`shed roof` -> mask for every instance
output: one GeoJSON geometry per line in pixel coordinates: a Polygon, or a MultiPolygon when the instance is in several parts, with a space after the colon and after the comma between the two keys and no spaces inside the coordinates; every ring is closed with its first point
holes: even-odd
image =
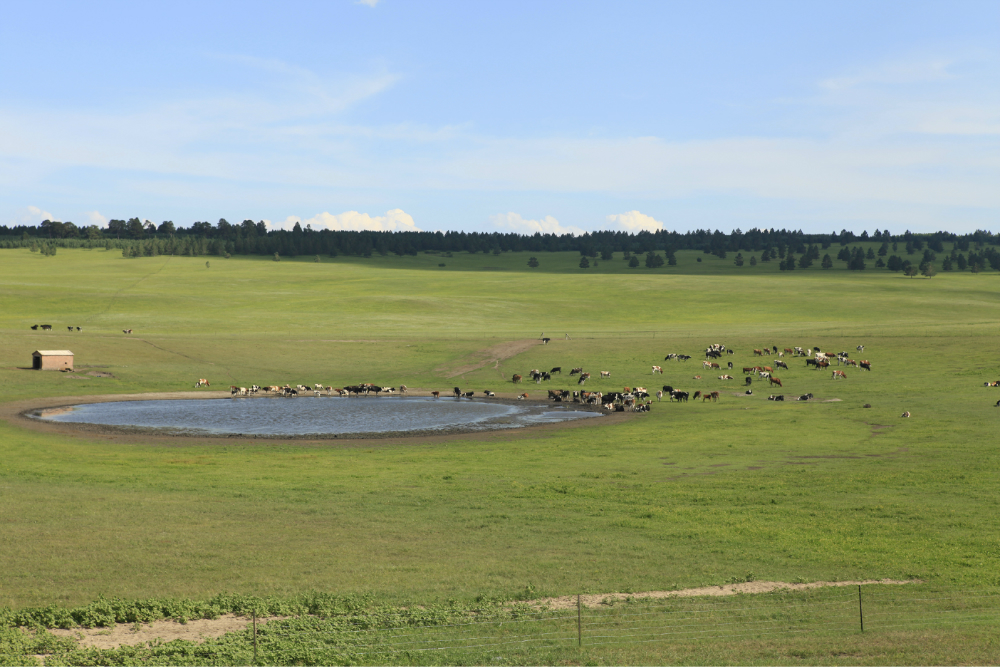
{"type": "Polygon", "coordinates": [[[74,356],[74,352],[67,350],[37,350],[31,354],[33,355],[46,356],[74,356]]]}

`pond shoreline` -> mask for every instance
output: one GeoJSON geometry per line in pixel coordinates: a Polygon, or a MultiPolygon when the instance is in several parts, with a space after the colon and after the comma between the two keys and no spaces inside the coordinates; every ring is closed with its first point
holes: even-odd
{"type": "MultiPolygon", "coordinates": [[[[509,439],[541,436],[555,429],[574,428],[621,423],[642,414],[607,412],[596,406],[573,404],[575,410],[601,413],[601,419],[586,418],[508,428],[474,429],[456,427],[419,431],[399,431],[371,433],[283,435],[187,433],[170,434],[159,428],[150,428],[49,421],[38,418],[43,412],[67,410],[78,405],[126,401],[211,399],[248,400],[276,400],[387,401],[398,400],[401,396],[359,397],[320,397],[308,396],[289,398],[262,396],[233,399],[227,391],[183,391],[179,392],[155,392],[140,394],[114,394],[43,398],[0,404],[0,418],[20,427],[38,431],[91,438],[114,440],[124,437],[131,441],[153,444],[187,444],[227,442],[266,443],[288,442],[333,444],[346,446],[357,445],[442,442],[455,439],[476,440],[509,439]]],[[[507,404],[556,405],[549,401],[536,399],[518,400],[516,392],[508,395],[498,394],[496,398],[475,400],[507,404]]],[[[405,397],[431,397],[430,390],[410,389],[405,397]]],[[[469,400],[443,396],[440,401],[469,400]]]]}

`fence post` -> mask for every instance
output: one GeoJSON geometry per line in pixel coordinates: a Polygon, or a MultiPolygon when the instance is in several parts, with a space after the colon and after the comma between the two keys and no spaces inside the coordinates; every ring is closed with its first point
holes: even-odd
{"type": "Polygon", "coordinates": [[[577,597],[578,625],[578,647],[582,647],[582,622],[581,601],[581,597],[579,593],[577,597]]]}
{"type": "Polygon", "coordinates": [[[858,585],[858,591],[859,613],[860,627],[862,634],[864,631],[863,615],[862,600],[861,589],[861,585],[858,585]]]}
{"type": "Polygon", "coordinates": [[[253,617],[253,641],[254,661],[254,665],[258,665],[258,655],[257,632],[257,621],[256,612],[254,609],[252,619],[253,617]]]}

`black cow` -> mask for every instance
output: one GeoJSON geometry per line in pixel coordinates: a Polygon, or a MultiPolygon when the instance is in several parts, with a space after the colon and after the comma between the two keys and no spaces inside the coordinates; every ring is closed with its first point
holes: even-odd
{"type": "Polygon", "coordinates": [[[782,395],[772,395],[770,396],[769,396],[768,400],[773,401],[784,401],[784,396],[782,395]]]}
{"type": "Polygon", "coordinates": [[[551,339],[549,338],[542,338],[542,344],[547,344],[549,343],[551,339]]]}
{"type": "Polygon", "coordinates": [[[473,398],[475,392],[473,391],[469,391],[464,393],[465,397],[470,398],[470,399],[473,398]]]}
{"type": "Polygon", "coordinates": [[[457,398],[461,397],[462,393],[461,389],[458,387],[453,387],[453,392],[456,398],[457,398]]]}
{"type": "Polygon", "coordinates": [[[729,369],[733,369],[734,365],[733,366],[733,362],[728,362],[728,367],[729,369]]]}
{"type": "Polygon", "coordinates": [[[553,373],[560,373],[561,375],[561,367],[553,367],[550,372],[550,374],[553,373]]]}
{"type": "Polygon", "coordinates": [[[47,324],[44,324],[40,325],[42,330],[45,331],[51,330],[52,329],[52,325],[47,324]]]}
{"type": "Polygon", "coordinates": [[[36,324],[30,327],[33,330],[38,330],[39,326],[40,325],[36,324]]]}
{"type": "Polygon", "coordinates": [[[684,401],[688,401],[689,397],[689,392],[681,391],[678,390],[670,392],[670,397],[671,401],[675,400],[679,402],[684,401]]]}
{"type": "Polygon", "coordinates": [[[752,376],[750,376],[748,375],[745,379],[745,385],[748,386],[752,384],[752,376]]]}
{"type": "Polygon", "coordinates": [[[682,354],[677,357],[679,361],[684,361],[688,360],[692,358],[690,355],[684,355],[682,354]]]}

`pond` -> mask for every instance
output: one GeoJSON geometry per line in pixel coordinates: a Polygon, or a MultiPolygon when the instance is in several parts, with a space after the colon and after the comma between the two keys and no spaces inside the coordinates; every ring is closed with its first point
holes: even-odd
{"type": "Polygon", "coordinates": [[[161,400],[102,402],[41,411],[31,416],[47,421],[98,425],[117,429],[175,435],[283,437],[365,437],[393,435],[411,435],[485,431],[600,417],[600,413],[572,404],[551,404],[480,399],[439,399],[419,397],[352,398],[282,398],[161,400]]]}

